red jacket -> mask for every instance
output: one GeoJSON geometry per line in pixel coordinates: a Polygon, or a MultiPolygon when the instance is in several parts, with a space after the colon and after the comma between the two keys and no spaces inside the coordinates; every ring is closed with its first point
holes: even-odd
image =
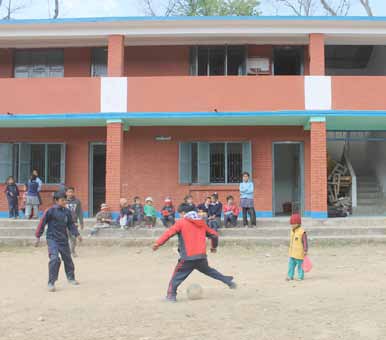
{"type": "Polygon", "coordinates": [[[181,259],[188,260],[192,260],[201,259],[206,257],[206,237],[210,238],[212,242],[212,248],[216,248],[218,244],[218,236],[217,232],[208,227],[204,220],[193,220],[184,218],[179,220],[156,241],[156,244],[160,246],[167,242],[170,238],[176,234],[178,234],[179,242],[179,250],[181,259]]]}
{"type": "Polygon", "coordinates": [[[223,206],[223,210],[224,214],[228,212],[232,212],[233,215],[238,216],[240,211],[238,207],[235,205],[230,205],[226,204],[223,206]]]}

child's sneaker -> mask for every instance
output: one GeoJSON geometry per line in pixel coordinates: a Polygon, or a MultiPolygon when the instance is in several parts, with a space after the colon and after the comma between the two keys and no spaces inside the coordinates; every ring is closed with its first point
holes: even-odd
{"type": "Polygon", "coordinates": [[[68,279],[68,283],[75,286],[79,285],[79,282],[74,279],[70,279],[69,281],[68,279]]]}
{"type": "Polygon", "coordinates": [[[237,284],[233,281],[231,281],[230,285],[229,283],[229,288],[233,290],[237,289],[237,284]]]}
{"type": "Polygon", "coordinates": [[[284,279],[288,282],[291,281],[293,281],[293,278],[286,277],[288,278],[284,279]]]}
{"type": "Polygon", "coordinates": [[[54,292],[56,291],[55,284],[53,283],[48,283],[48,287],[47,287],[49,292],[54,292]]]}
{"type": "Polygon", "coordinates": [[[167,303],[168,302],[176,303],[177,301],[176,296],[167,296],[166,299],[167,303]]]}

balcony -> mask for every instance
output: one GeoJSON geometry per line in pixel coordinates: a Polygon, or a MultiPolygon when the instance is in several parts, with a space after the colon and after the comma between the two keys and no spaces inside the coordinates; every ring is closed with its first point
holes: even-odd
{"type": "Polygon", "coordinates": [[[386,82],[386,76],[334,76],[332,79],[332,103],[333,109],[338,110],[386,110],[386,98],[385,94],[386,82]]]}
{"type": "Polygon", "coordinates": [[[128,112],[190,112],[235,111],[266,111],[289,110],[304,110],[304,76],[224,76],[206,77],[178,76],[174,77],[128,77],[128,112]]]}
{"type": "Polygon", "coordinates": [[[0,108],[0,113],[29,114],[50,114],[69,113],[100,112],[100,78],[79,78],[22,78],[16,79],[12,78],[4,79],[0,79],[0,91],[1,95],[0,108]]]}

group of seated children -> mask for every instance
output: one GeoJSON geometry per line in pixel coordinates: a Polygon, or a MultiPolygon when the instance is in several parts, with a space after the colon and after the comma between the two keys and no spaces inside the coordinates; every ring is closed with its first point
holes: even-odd
{"type": "MultiPolygon", "coordinates": [[[[157,218],[157,210],[153,205],[153,201],[152,197],[147,197],[143,206],[140,199],[137,195],[130,206],[126,198],[120,198],[120,213],[117,219],[114,219],[106,203],[102,203],[100,211],[96,214],[97,224],[91,231],[91,235],[95,235],[99,229],[114,227],[119,227],[126,229],[144,224],[147,228],[154,228],[157,218]]],[[[225,227],[236,227],[237,221],[240,210],[236,204],[232,196],[227,196],[227,203],[224,205],[219,201],[217,192],[210,196],[206,197],[205,201],[197,206],[193,202],[193,196],[187,195],[179,207],[182,212],[187,213],[191,211],[197,212],[207,223],[210,228],[217,230],[221,227],[221,217],[224,216],[223,223],[225,227]]],[[[172,202],[171,198],[167,197],[160,212],[162,224],[167,228],[175,224],[176,210],[172,202]]]]}

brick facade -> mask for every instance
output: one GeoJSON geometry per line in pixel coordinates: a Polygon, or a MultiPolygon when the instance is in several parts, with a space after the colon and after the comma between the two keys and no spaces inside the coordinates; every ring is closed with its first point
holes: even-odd
{"type": "Polygon", "coordinates": [[[325,43],[324,34],[309,34],[309,65],[307,66],[309,69],[309,74],[312,76],[325,76],[325,43]]]}
{"type": "Polygon", "coordinates": [[[119,210],[119,199],[121,198],[122,186],[122,169],[124,160],[123,157],[123,151],[124,144],[122,123],[118,122],[112,122],[107,124],[106,151],[106,202],[114,212],[119,210]]]}
{"type": "Polygon", "coordinates": [[[326,126],[325,122],[311,122],[310,148],[311,158],[311,213],[316,214],[321,213],[322,215],[327,213],[327,157],[326,134],[326,126]]]}
{"type": "Polygon", "coordinates": [[[108,76],[113,77],[119,77],[124,76],[124,36],[120,35],[113,35],[108,37],[108,76]]]}

